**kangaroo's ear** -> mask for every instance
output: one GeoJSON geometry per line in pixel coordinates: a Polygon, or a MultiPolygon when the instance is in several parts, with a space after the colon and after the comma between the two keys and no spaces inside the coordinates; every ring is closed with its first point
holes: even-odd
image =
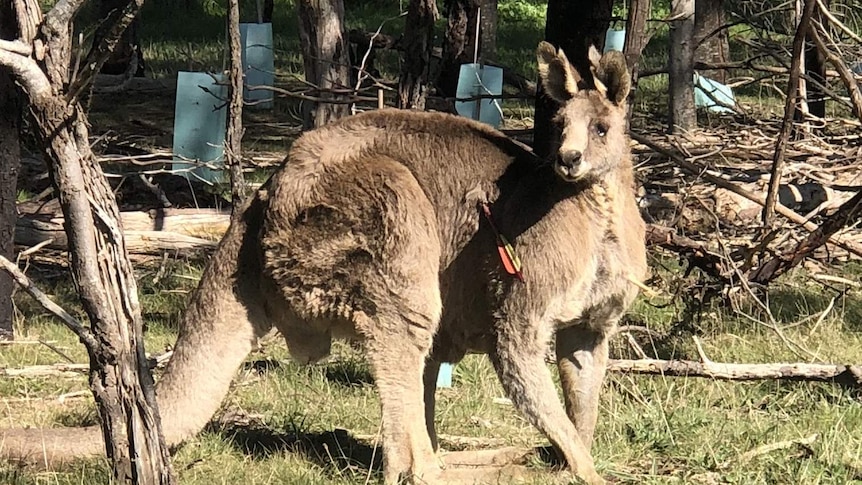
{"type": "Polygon", "coordinates": [[[625,57],[622,52],[616,51],[609,51],[601,57],[598,63],[592,62],[593,55],[591,55],[591,63],[597,89],[604,93],[610,101],[618,106],[624,105],[631,88],[631,77],[627,65],[625,57]]]}
{"type": "Polygon", "coordinates": [[[578,83],[582,80],[580,76],[567,59],[562,49],[557,50],[549,43],[542,40],[537,49],[538,70],[541,82],[547,94],[558,103],[564,103],[573,97],[578,91],[578,83]]]}

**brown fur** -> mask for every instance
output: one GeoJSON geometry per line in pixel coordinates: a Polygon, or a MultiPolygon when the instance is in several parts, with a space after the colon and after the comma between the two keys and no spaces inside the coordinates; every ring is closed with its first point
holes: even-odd
{"type": "MultiPolygon", "coordinates": [[[[557,120],[564,126],[560,154],[575,165],[545,164],[498,132],[476,122],[448,115],[386,110],[354,116],[304,134],[292,148],[284,167],[274,175],[229,229],[209,265],[188,310],[174,356],[156,389],[168,444],[178,444],[202,428],[221,402],[235,371],[256,339],[275,325],[284,336],[293,356],[306,363],[327,356],[332,338],[358,338],[364,342],[382,402],[385,483],[396,483],[402,475],[427,483],[449,483],[436,461],[433,419],[434,383],[439,362],[460,360],[467,351],[488,352],[508,395],[525,417],[547,435],[575,473],[590,483],[601,483],[589,453],[607,357],[607,337],[637,292],[627,278],[642,278],[645,272],[644,229],[633,196],[633,175],[625,127],[625,104],[618,90],[628,82],[624,63],[605,57],[596,72],[606,90],[581,90],[565,57],[543,43],[538,52],[545,89],[563,104],[557,120]],[[513,243],[523,264],[524,283],[503,272],[491,230],[477,209],[478,202],[489,202],[497,224],[513,243]],[[566,403],[559,402],[543,355],[554,334],[566,403]]],[[[8,449],[21,445],[16,434],[4,432],[8,449]]]]}

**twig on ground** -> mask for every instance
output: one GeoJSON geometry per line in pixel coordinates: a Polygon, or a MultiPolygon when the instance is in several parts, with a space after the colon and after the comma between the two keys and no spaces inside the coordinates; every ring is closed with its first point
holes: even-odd
{"type": "Polygon", "coordinates": [[[26,345],[43,345],[45,342],[56,343],[56,341],[31,340],[0,340],[0,346],[26,345]]]}
{"type": "Polygon", "coordinates": [[[637,355],[640,359],[647,359],[648,357],[640,345],[639,345],[630,332],[625,332],[624,334],[626,338],[628,343],[632,349],[637,355]]]}
{"type": "Polygon", "coordinates": [[[53,238],[48,238],[29,248],[18,253],[17,259],[19,260],[22,258],[27,257],[37,252],[43,248],[50,245],[55,242],[53,238]]]}
{"type": "Polygon", "coordinates": [[[858,288],[862,286],[859,282],[836,276],[832,275],[824,274],[816,274],[811,277],[816,280],[820,281],[824,281],[841,284],[858,288]]]}
{"type": "Polygon", "coordinates": [[[74,363],[74,360],[70,358],[67,354],[51,343],[47,341],[41,341],[39,342],[57,354],[65,360],[70,363],[74,363]]]}
{"type": "Polygon", "coordinates": [[[71,377],[84,376],[89,372],[90,368],[89,364],[78,364],[73,363],[69,364],[61,364],[35,365],[18,368],[0,368],[0,376],[11,377],[40,377],[44,376],[57,377],[71,377]]]}
{"type": "MultiPolygon", "coordinates": [[[[74,376],[83,375],[89,372],[90,368],[89,364],[76,363],[66,363],[35,365],[18,368],[0,368],[0,376],[15,377],[29,377],[52,376],[70,377],[74,376]]],[[[164,353],[148,358],[147,362],[150,369],[160,368],[167,364],[173,353],[172,350],[164,353]]]]}
{"type": "Polygon", "coordinates": [[[735,459],[729,460],[717,466],[720,469],[726,469],[732,466],[738,466],[743,465],[752,460],[760,456],[780,450],[787,449],[797,446],[807,447],[814,443],[818,437],[816,433],[809,436],[795,439],[777,442],[759,446],[744,453],[735,459]]]}
{"type": "Polygon", "coordinates": [[[622,325],[617,328],[617,333],[622,333],[626,332],[633,333],[642,333],[647,335],[653,338],[661,338],[663,337],[660,333],[645,326],[637,325],[622,325]]]}

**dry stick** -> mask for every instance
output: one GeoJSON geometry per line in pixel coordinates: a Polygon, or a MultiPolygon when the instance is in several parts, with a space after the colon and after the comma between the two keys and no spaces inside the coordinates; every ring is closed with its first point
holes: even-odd
{"type": "MultiPolygon", "coordinates": [[[[765,205],[764,198],[744,189],[725,179],[707,172],[707,168],[698,164],[689,161],[684,157],[672,151],[657,144],[648,138],[631,132],[631,138],[660,154],[668,157],[684,170],[713,184],[730,191],[760,205],[765,205]]],[[[775,212],[811,232],[818,230],[818,226],[780,203],[776,203],[775,212]]],[[[850,242],[840,241],[830,238],[830,242],[862,258],[862,250],[850,242]]]]}
{"type": "MultiPolygon", "coordinates": [[[[838,74],[848,91],[856,116],[862,121],[862,91],[856,81],[854,75],[847,67],[840,56],[828,49],[821,35],[825,35],[825,30],[821,24],[820,29],[816,28],[810,28],[810,36],[823,56],[834,66],[838,74]]],[[[834,41],[830,40],[834,47],[834,41]]]]}
{"type": "Polygon", "coordinates": [[[857,42],[862,43],[862,38],[854,32],[832,14],[827,6],[823,2],[823,0],[817,0],[818,7],[822,15],[828,19],[831,23],[837,27],[846,34],[857,42]]]}
{"type": "Polygon", "coordinates": [[[59,348],[51,343],[44,341],[40,341],[45,347],[54,352],[64,359],[70,363],[74,363],[74,360],[65,353],[59,348]]]}
{"type": "Polygon", "coordinates": [[[0,267],[10,275],[15,280],[17,284],[29,294],[47,310],[62,320],[79,338],[88,348],[97,348],[97,343],[94,337],[88,328],[84,327],[78,320],[53,301],[33,284],[31,280],[13,263],[0,254],[0,267]]]}
{"type": "Polygon", "coordinates": [[[56,343],[56,341],[29,340],[2,340],[0,343],[0,347],[8,346],[31,345],[43,345],[47,342],[50,342],[52,344],[56,343]]]}
{"type": "Polygon", "coordinates": [[[82,364],[70,363],[68,364],[36,365],[19,368],[0,368],[0,376],[7,377],[69,377],[86,376],[90,369],[89,364],[82,364]]]}
{"type": "Polygon", "coordinates": [[[816,440],[819,434],[814,434],[805,437],[782,441],[759,446],[742,454],[738,458],[729,460],[718,465],[718,469],[726,469],[732,466],[737,466],[745,464],[753,459],[765,454],[780,450],[791,448],[795,446],[811,446],[816,440]]]}
{"type": "Polygon", "coordinates": [[[799,82],[801,74],[801,67],[802,53],[812,14],[817,0],[805,0],[804,9],[794,37],[792,49],[792,60],[787,92],[784,115],[776,144],[766,200],[763,212],[763,225],[770,228],[773,223],[786,148],[792,126],[792,122],[799,92],[799,82]]]}
{"type": "Polygon", "coordinates": [[[799,264],[802,260],[824,244],[834,234],[848,225],[857,222],[862,214],[862,191],[859,191],[853,198],[841,205],[837,211],[826,219],[821,226],[793,248],[772,258],[752,273],[748,280],[761,284],[766,284],[799,264]]]}
{"type": "MultiPolygon", "coordinates": [[[[121,8],[112,10],[96,30],[94,38],[94,44],[81,64],[83,67],[77,79],[72,79],[66,91],[66,98],[71,106],[87,88],[92,85],[95,78],[120,40],[122,35],[131,24],[142,7],[144,0],[130,0],[121,8]]],[[[75,7],[73,11],[77,11],[78,7],[75,7]]]]}

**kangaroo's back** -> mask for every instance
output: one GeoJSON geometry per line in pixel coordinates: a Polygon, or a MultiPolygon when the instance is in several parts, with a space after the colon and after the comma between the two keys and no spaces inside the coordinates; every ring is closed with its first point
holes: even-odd
{"type": "Polygon", "coordinates": [[[303,207],[327,196],[320,184],[331,178],[343,178],[348,181],[359,170],[358,166],[376,158],[394,161],[408,170],[432,206],[442,247],[442,265],[446,267],[478,227],[479,215],[475,208],[478,201],[493,201],[499,196],[501,183],[534,169],[541,162],[528,151],[499,132],[483,124],[467,119],[446,114],[385,109],[368,112],[341,120],[303,135],[294,143],[283,169],[273,177],[273,202],[270,210],[271,218],[292,219],[303,207]]]}

